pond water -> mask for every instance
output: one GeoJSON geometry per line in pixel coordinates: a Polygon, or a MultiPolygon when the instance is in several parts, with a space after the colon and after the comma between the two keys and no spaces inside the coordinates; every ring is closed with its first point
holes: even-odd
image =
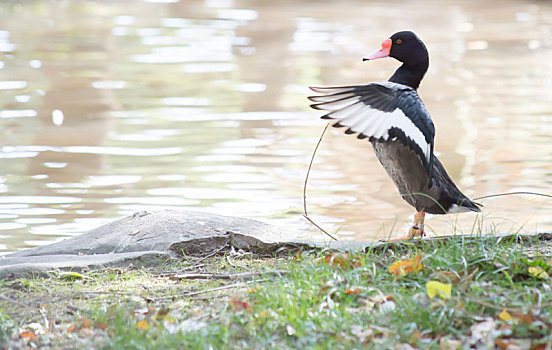
{"type": "MultiPolygon", "coordinates": [[[[381,42],[397,30],[412,29],[424,40],[430,51],[430,69],[419,91],[436,124],[436,152],[451,176],[466,195],[474,197],[502,192],[525,190],[546,193],[552,192],[552,4],[540,1],[353,1],[255,1],[249,0],[107,1],[4,1],[0,3],[0,253],[57,241],[141,210],[188,209],[253,218],[283,226],[292,237],[324,239],[302,216],[302,189],[308,163],[325,123],[309,107],[307,86],[358,84],[387,79],[398,65],[393,59],[364,62],[360,58],[380,48],[381,42]]],[[[414,211],[402,199],[373,154],[370,144],[333,130],[324,136],[310,176],[307,196],[310,216],[319,224],[342,239],[367,240],[405,234],[414,211]]],[[[483,200],[484,213],[431,217],[426,220],[430,234],[483,232],[546,231],[552,229],[552,200],[540,197],[514,196],[483,200]]]]}

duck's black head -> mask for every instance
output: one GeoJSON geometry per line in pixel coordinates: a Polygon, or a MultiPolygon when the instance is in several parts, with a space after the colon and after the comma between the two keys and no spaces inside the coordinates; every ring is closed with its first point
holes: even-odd
{"type": "Polygon", "coordinates": [[[421,81],[429,66],[429,59],[428,52],[423,42],[411,31],[402,31],[394,34],[388,39],[384,40],[382,44],[382,49],[375,53],[362,59],[365,60],[372,60],[385,57],[392,57],[404,63],[389,80],[390,81],[410,86],[417,89],[421,81]]]}

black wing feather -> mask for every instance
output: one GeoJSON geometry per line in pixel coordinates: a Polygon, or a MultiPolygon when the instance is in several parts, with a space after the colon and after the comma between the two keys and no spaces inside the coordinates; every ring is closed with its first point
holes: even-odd
{"type": "Polygon", "coordinates": [[[400,84],[389,82],[381,82],[365,85],[321,88],[311,87],[311,89],[321,95],[308,97],[311,101],[316,102],[310,106],[318,110],[326,110],[330,111],[321,118],[326,119],[337,119],[333,127],[349,127],[344,133],[349,134],[358,133],[357,138],[362,139],[368,138],[373,142],[384,142],[396,139],[410,148],[417,154],[426,169],[430,179],[434,156],[433,153],[435,128],[427,110],[416,92],[413,88],[400,84]],[[382,127],[387,130],[381,134],[382,127]],[[395,114],[398,109],[403,113],[395,114]],[[412,123],[418,131],[412,128],[412,123]],[[405,117],[409,120],[399,119],[405,117]]]}

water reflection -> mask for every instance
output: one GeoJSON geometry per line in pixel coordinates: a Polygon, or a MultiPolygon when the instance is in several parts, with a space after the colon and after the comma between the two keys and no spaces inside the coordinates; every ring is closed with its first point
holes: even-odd
{"type": "MultiPolygon", "coordinates": [[[[412,28],[426,41],[431,53],[431,67],[420,91],[437,125],[436,148],[449,173],[469,196],[523,189],[550,193],[552,70],[550,59],[552,11],[550,3],[531,4],[524,1],[461,3],[437,0],[422,4],[288,1],[264,2],[217,0],[168,1],[71,2],[37,1],[0,3],[0,126],[2,169],[0,173],[0,251],[13,250],[73,235],[138,210],[193,209],[269,220],[289,229],[290,234],[323,238],[301,218],[303,181],[310,156],[324,123],[307,106],[308,85],[354,84],[387,79],[397,65],[393,60],[363,63],[359,59],[378,47],[381,41],[397,29],[412,28]]],[[[310,179],[308,197],[312,217],[345,239],[372,239],[404,232],[412,209],[403,203],[366,143],[331,131],[320,148],[310,179]]],[[[539,198],[514,197],[486,201],[484,216],[435,217],[427,221],[437,233],[468,232],[481,225],[487,230],[547,230],[552,227],[551,204],[539,198]]]]}

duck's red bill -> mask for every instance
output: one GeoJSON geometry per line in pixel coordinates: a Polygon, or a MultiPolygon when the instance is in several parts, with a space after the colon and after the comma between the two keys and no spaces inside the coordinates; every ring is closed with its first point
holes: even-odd
{"type": "Polygon", "coordinates": [[[382,48],[378,51],[370,55],[363,58],[363,61],[370,60],[372,60],[380,58],[388,57],[390,53],[392,43],[392,39],[387,39],[382,42],[382,48]]]}

